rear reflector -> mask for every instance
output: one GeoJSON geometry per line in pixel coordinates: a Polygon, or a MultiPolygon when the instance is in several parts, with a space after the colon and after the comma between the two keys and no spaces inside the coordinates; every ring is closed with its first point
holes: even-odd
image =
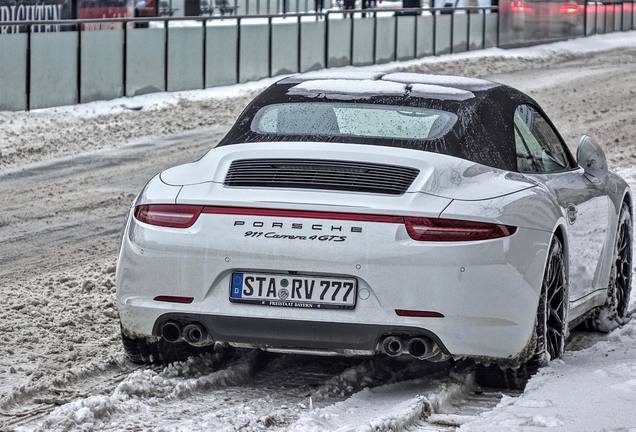
{"type": "Polygon", "coordinates": [[[438,312],[431,311],[427,311],[411,310],[396,309],[395,311],[398,316],[409,317],[425,317],[438,318],[442,318],[445,316],[438,312]]]}
{"type": "Polygon", "coordinates": [[[140,221],[148,224],[176,228],[186,228],[190,227],[195,223],[204,206],[188,205],[164,204],[154,204],[152,205],[140,205],[135,208],[135,218],[140,221]]]}
{"type": "Polygon", "coordinates": [[[408,234],[412,239],[420,241],[434,241],[441,242],[486,240],[509,236],[515,233],[516,227],[504,225],[462,220],[412,217],[404,217],[405,223],[408,234]]]}
{"type": "Polygon", "coordinates": [[[158,296],[153,299],[155,301],[168,302],[177,303],[188,304],[192,303],[193,299],[193,297],[189,297],[169,296],[158,296]]]}
{"type": "Polygon", "coordinates": [[[516,227],[504,225],[462,220],[403,216],[312,211],[237,207],[208,207],[197,205],[163,204],[137,205],[134,214],[136,219],[147,224],[175,228],[186,228],[191,227],[202,213],[209,214],[243,215],[252,216],[299,218],[338,220],[400,224],[404,224],[409,235],[412,239],[420,241],[448,242],[453,241],[470,241],[494,239],[511,235],[515,233],[516,227]]]}

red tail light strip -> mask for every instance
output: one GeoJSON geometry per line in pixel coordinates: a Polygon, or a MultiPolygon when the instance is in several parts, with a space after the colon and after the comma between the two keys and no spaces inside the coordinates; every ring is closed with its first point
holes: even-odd
{"type": "Polygon", "coordinates": [[[191,227],[202,213],[209,214],[223,214],[274,217],[303,218],[404,224],[410,237],[415,240],[443,242],[454,241],[471,241],[492,239],[509,236],[515,233],[517,228],[513,226],[463,220],[402,216],[311,211],[238,207],[224,207],[189,205],[152,204],[137,206],[134,213],[136,219],[147,224],[176,228],[186,228],[191,227]]]}
{"type": "Polygon", "coordinates": [[[432,311],[409,310],[399,309],[394,310],[398,316],[409,317],[422,317],[439,318],[443,318],[444,316],[443,314],[438,312],[432,311]]]}

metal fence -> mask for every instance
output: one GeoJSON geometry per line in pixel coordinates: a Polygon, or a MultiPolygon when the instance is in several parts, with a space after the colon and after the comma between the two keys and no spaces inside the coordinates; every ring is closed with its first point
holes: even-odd
{"type": "MultiPolygon", "coordinates": [[[[340,11],[223,17],[151,18],[86,20],[9,23],[0,22],[0,30],[11,28],[11,34],[0,34],[0,110],[27,110],[158,92],[200,89],[250,81],[284,74],[351,65],[370,65],[514,44],[503,25],[508,23],[503,7],[468,7],[454,9],[452,13],[443,8],[425,8],[390,10],[384,9],[340,11]]],[[[635,25],[633,3],[623,2],[618,22],[616,7],[612,11],[614,19],[610,22],[608,8],[586,5],[582,24],[576,27],[576,36],[631,29],[635,25]]]]}

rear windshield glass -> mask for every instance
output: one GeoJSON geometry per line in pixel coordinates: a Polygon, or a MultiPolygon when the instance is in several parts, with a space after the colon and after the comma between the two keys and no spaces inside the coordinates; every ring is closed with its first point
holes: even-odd
{"type": "Polygon", "coordinates": [[[457,121],[457,116],[449,112],[424,108],[386,105],[351,103],[304,102],[300,103],[283,103],[264,106],[255,115],[251,124],[251,130],[256,133],[265,135],[318,136],[339,136],[418,140],[429,140],[438,138],[446,134],[457,121]]]}

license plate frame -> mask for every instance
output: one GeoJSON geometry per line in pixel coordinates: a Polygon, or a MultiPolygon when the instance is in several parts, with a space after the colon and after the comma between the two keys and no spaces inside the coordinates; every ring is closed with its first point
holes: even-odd
{"type": "Polygon", "coordinates": [[[231,303],[248,304],[277,307],[282,307],[308,309],[351,310],[356,309],[358,292],[358,280],[352,277],[307,275],[305,274],[273,273],[253,271],[236,271],[231,273],[230,278],[228,298],[231,303]],[[255,278],[265,278],[261,293],[270,288],[271,280],[275,280],[275,298],[256,294],[257,287],[251,287],[255,295],[245,295],[245,287],[244,282],[248,277],[255,278]],[[320,300],[320,295],[325,288],[328,281],[329,286],[324,295],[326,298],[329,294],[343,300],[339,302],[335,300],[331,301],[320,300]],[[299,299],[296,294],[307,294],[311,292],[311,299],[299,299]],[[301,286],[299,287],[295,281],[300,281],[301,286]],[[347,283],[352,285],[350,291],[347,283]],[[338,288],[338,282],[342,285],[338,288]],[[314,281],[313,286],[310,281],[314,281]]]}

